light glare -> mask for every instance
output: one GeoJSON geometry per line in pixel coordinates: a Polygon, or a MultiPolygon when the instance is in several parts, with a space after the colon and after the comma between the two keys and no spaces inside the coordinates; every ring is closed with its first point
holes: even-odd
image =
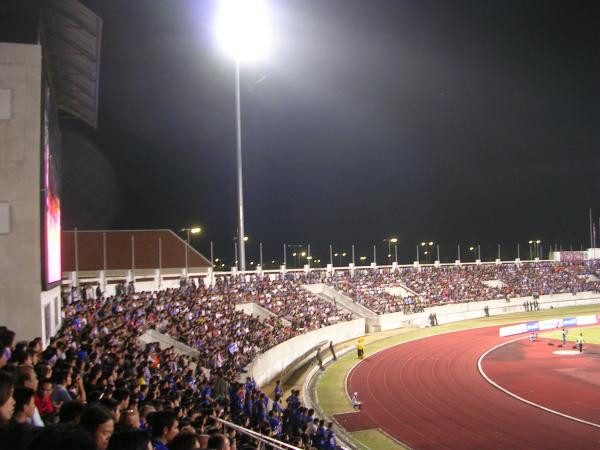
{"type": "Polygon", "coordinates": [[[269,39],[269,26],[267,6],[265,0],[220,0],[217,24],[217,37],[225,52],[239,61],[253,61],[263,59],[266,55],[269,39]]]}

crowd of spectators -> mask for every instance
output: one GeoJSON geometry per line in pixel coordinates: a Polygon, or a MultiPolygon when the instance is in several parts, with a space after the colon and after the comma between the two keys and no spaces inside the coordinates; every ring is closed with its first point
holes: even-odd
{"type": "Polygon", "coordinates": [[[292,333],[301,333],[337,323],[341,321],[352,320],[352,315],[337,306],[314,295],[302,288],[302,284],[309,284],[320,280],[318,271],[301,274],[292,273],[285,276],[279,274],[275,280],[268,275],[247,275],[234,277],[228,276],[218,277],[213,289],[217,294],[233,300],[237,303],[254,302],[275,314],[289,324],[292,333]]]}
{"type": "Polygon", "coordinates": [[[324,281],[357,302],[380,314],[402,311],[406,313],[421,311],[424,307],[450,303],[476,301],[502,298],[507,299],[518,297],[594,291],[600,287],[597,276],[600,271],[600,263],[593,261],[582,263],[567,263],[551,262],[496,264],[481,264],[454,266],[399,268],[395,270],[388,268],[374,268],[358,270],[352,275],[347,271],[337,271],[324,281]],[[390,292],[400,288],[404,294],[395,295],[390,292]]]}
{"type": "Polygon", "coordinates": [[[64,298],[62,328],[45,349],[40,338],[20,343],[13,332],[0,326],[0,450],[72,448],[110,450],[257,448],[255,440],[225,427],[219,418],[302,448],[335,449],[335,434],[332,427],[302,405],[295,390],[285,400],[280,389],[271,399],[244,372],[249,363],[261,352],[299,334],[353,318],[351,314],[305,290],[302,285],[324,281],[379,314],[400,311],[410,313],[435,304],[598,290],[599,263],[544,263],[492,264],[396,269],[370,269],[330,274],[320,271],[274,275],[254,274],[217,276],[214,283],[182,283],[179,288],[137,293],[133,284],[121,285],[114,296],[106,296],[95,286],[69,290],[64,298]],[[198,351],[195,357],[175,352],[173,348],[160,348],[157,343],[144,344],[138,339],[148,328],[164,333],[198,351]],[[269,319],[245,314],[237,306],[251,301],[273,313],[269,319]]]}
{"type": "Polygon", "coordinates": [[[301,404],[296,390],[285,401],[280,395],[270,399],[243,370],[257,354],[295,335],[351,317],[334,306],[303,291],[299,285],[307,280],[281,278],[271,281],[263,277],[218,277],[214,286],[184,284],[178,289],[136,293],[133,284],[119,290],[117,295],[108,297],[88,286],[75,294],[70,290],[64,300],[62,329],[44,350],[40,339],[17,343],[14,333],[3,327],[0,332],[0,448],[13,450],[45,448],[144,449],[256,448],[255,440],[223,426],[219,418],[302,448],[332,449],[336,447],[334,429],[301,404]],[[173,348],[161,349],[157,343],[142,344],[138,337],[149,328],[165,333],[199,351],[198,358],[176,353],[173,348]],[[259,303],[276,315],[266,320],[237,311],[235,305],[251,301],[259,303]],[[65,442],[79,442],[71,448],[65,442]]]}

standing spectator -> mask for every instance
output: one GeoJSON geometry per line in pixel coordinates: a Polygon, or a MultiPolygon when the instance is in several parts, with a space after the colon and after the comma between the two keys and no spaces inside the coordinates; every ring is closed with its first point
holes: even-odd
{"type": "Polygon", "coordinates": [[[274,391],[275,396],[274,398],[274,402],[276,403],[282,398],[283,394],[283,390],[281,386],[281,380],[278,380],[277,379],[276,384],[274,391]]]}
{"type": "Polygon", "coordinates": [[[320,370],[324,370],[323,367],[323,362],[321,353],[320,348],[318,348],[316,354],[316,358],[318,366],[319,366],[320,370]]]}

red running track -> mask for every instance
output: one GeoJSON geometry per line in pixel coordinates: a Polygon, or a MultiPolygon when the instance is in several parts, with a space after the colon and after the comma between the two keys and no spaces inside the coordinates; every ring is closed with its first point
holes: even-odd
{"type": "Polygon", "coordinates": [[[417,340],[395,346],[368,357],[350,372],[347,382],[349,392],[357,391],[363,404],[362,412],[337,416],[338,421],[350,431],[377,427],[414,449],[600,449],[600,429],[553,414],[517,400],[489,384],[480,374],[477,365],[480,356],[495,345],[514,339],[498,337],[498,326],[472,330],[450,333],[417,340]]]}

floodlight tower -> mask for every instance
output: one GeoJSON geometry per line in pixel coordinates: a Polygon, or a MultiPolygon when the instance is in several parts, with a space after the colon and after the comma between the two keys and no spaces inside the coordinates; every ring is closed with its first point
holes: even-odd
{"type": "Polygon", "coordinates": [[[240,62],[261,59],[265,54],[267,48],[268,34],[268,20],[266,0],[220,0],[217,26],[217,37],[226,53],[230,55],[235,61],[235,99],[236,121],[236,158],[237,180],[237,203],[238,215],[237,238],[239,257],[239,270],[246,271],[243,194],[242,159],[241,111],[240,94],[240,62]]]}

